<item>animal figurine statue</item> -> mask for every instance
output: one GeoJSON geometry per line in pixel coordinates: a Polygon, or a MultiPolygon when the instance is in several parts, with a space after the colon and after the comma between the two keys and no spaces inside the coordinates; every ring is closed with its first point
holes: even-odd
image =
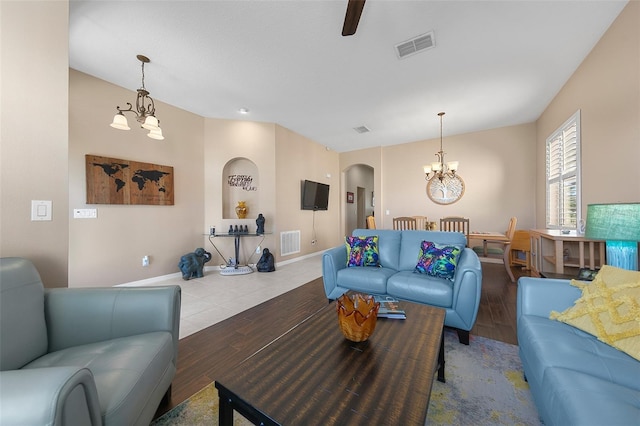
{"type": "Polygon", "coordinates": [[[269,252],[269,248],[265,248],[262,255],[260,259],[256,265],[258,272],[271,272],[275,271],[275,263],[273,254],[269,252]]]}
{"type": "Polygon", "coordinates": [[[199,278],[203,277],[203,267],[205,262],[211,261],[212,255],[203,248],[196,248],[194,252],[181,256],[178,266],[182,273],[182,277],[184,280],[188,280],[192,278],[199,278]]]}

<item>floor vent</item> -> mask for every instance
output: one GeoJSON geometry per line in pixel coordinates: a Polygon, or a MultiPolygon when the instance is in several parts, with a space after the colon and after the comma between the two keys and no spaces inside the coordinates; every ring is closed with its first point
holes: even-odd
{"type": "Polygon", "coordinates": [[[399,59],[402,59],[425,50],[435,47],[434,34],[433,30],[431,32],[414,37],[414,38],[399,44],[395,46],[396,52],[399,59]]]}
{"type": "Polygon", "coordinates": [[[365,133],[370,132],[370,129],[368,127],[364,126],[361,126],[353,128],[357,133],[365,133]]]}
{"type": "Polygon", "coordinates": [[[280,233],[280,240],[281,256],[291,255],[300,252],[300,230],[293,231],[286,231],[280,233]]]}

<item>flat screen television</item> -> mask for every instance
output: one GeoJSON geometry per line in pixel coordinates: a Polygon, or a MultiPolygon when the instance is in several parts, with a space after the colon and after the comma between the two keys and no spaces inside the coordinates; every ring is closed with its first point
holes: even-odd
{"type": "Polygon", "coordinates": [[[304,180],[302,183],[301,194],[301,210],[328,210],[329,192],[329,185],[308,180],[304,180]]]}

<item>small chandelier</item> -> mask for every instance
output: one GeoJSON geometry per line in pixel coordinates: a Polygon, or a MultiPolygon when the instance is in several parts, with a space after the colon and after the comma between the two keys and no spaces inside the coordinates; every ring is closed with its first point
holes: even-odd
{"type": "Polygon", "coordinates": [[[425,180],[430,181],[433,177],[437,177],[442,182],[445,177],[454,177],[458,168],[459,162],[457,161],[451,161],[445,164],[442,137],[442,118],[445,112],[437,113],[440,118],[440,151],[435,154],[438,160],[439,161],[424,166],[425,180]]]}
{"type": "Polygon", "coordinates": [[[134,111],[132,104],[127,101],[128,109],[122,109],[117,105],[118,112],[114,117],[113,121],[109,126],[122,130],[130,130],[127,120],[123,112],[133,112],[136,116],[137,121],[141,123],[142,128],[149,130],[148,137],[158,140],[163,140],[162,130],[159,126],[159,121],[155,116],[155,110],[154,101],[150,96],[144,85],[144,67],[145,63],[149,63],[150,59],[143,55],[137,55],[137,59],[141,61],[142,71],[142,84],[141,88],[137,89],[136,108],[134,111]]]}

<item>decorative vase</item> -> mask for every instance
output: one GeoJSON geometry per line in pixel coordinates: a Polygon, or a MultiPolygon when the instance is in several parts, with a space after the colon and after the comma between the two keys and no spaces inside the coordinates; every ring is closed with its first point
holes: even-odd
{"type": "Polygon", "coordinates": [[[359,342],[366,341],[372,334],[376,326],[377,316],[380,305],[380,303],[374,301],[373,296],[356,293],[351,295],[344,294],[337,299],[337,310],[340,328],[346,339],[355,342],[359,342]]]}
{"type": "Polygon", "coordinates": [[[245,201],[238,201],[238,205],[235,207],[235,211],[238,218],[242,219],[246,218],[248,211],[248,209],[245,201]]]}

